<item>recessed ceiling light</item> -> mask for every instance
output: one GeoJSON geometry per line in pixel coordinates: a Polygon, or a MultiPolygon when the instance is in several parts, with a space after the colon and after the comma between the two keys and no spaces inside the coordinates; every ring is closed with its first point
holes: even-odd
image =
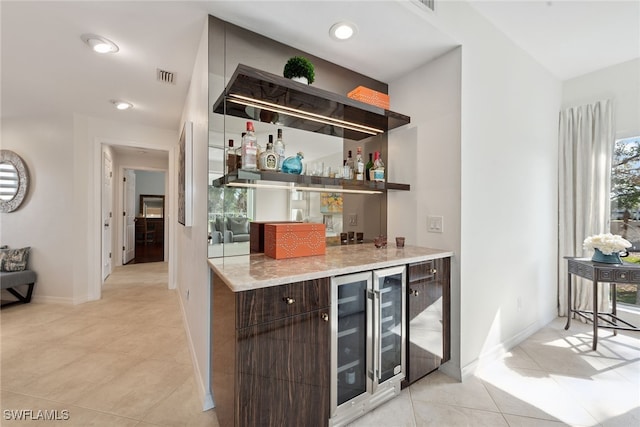
{"type": "Polygon", "coordinates": [[[351,38],[357,34],[357,29],[356,25],[350,22],[342,21],[344,22],[338,22],[331,26],[330,30],[330,34],[332,38],[342,41],[347,40],[351,38]]]}
{"type": "Polygon", "coordinates": [[[133,104],[130,103],[126,101],[118,100],[111,100],[110,102],[119,110],[127,110],[133,108],[133,104]]]}
{"type": "Polygon", "coordinates": [[[111,41],[103,37],[93,34],[84,34],[80,37],[84,42],[92,48],[95,52],[100,53],[115,53],[119,51],[119,47],[111,41]]]}

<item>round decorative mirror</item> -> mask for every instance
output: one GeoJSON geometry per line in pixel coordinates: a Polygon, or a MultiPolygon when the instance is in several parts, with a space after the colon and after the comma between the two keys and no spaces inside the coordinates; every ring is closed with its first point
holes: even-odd
{"type": "Polygon", "coordinates": [[[28,172],[26,166],[21,157],[14,152],[9,150],[0,150],[0,212],[5,213],[11,212],[17,209],[23,201],[28,191],[28,172]]]}

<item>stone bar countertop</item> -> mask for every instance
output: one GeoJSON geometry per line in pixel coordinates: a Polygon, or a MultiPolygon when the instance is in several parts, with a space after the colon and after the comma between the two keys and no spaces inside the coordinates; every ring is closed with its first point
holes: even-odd
{"type": "Polygon", "coordinates": [[[393,245],[378,249],[371,243],[327,247],[325,255],[303,257],[277,260],[261,254],[244,255],[219,258],[212,258],[208,260],[209,266],[229,287],[234,292],[238,292],[295,282],[383,268],[453,256],[453,252],[449,251],[412,246],[397,248],[393,245]]]}

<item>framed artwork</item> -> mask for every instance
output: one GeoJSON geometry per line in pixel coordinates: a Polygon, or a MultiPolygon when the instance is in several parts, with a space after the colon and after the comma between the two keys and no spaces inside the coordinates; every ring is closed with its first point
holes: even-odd
{"type": "Polygon", "coordinates": [[[343,209],[343,199],[342,194],[338,193],[324,193],[320,193],[320,212],[323,214],[333,214],[342,213],[343,209]]]}
{"type": "Polygon", "coordinates": [[[192,216],[193,162],[193,135],[192,122],[186,121],[183,126],[179,143],[178,185],[178,222],[184,226],[188,227],[192,226],[192,216]]]}

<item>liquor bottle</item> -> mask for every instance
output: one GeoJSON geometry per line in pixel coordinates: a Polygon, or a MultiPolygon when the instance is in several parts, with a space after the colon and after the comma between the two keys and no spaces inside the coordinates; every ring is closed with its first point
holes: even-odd
{"type": "Polygon", "coordinates": [[[282,138],[282,129],[277,129],[277,137],[276,142],[275,142],[273,147],[275,152],[278,157],[278,166],[277,170],[281,170],[282,168],[282,163],[284,162],[285,158],[285,145],[282,138]]]}
{"type": "MultiPolygon", "coordinates": [[[[266,147],[264,151],[260,145],[261,144],[257,144],[257,166],[258,170],[266,170],[263,167],[262,163],[263,155],[266,151],[266,147]]],[[[273,135],[268,135],[268,140],[267,147],[269,144],[273,145],[273,135]]]]}
{"type": "Polygon", "coordinates": [[[276,171],[278,164],[278,158],[273,148],[273,135],[269,135],[269,142],[267,143],[266,150],[260,154],[260,170],[276,171]]]}
{"type": "Polygon", "coordinates": [[[350,150],[349,149],[347,158],[346,163],[348,170],[348,175],[345,175],[345,179],[353,179],[354,177],[354,161],[352,157],[352,151],[350,150]]]}
{"type": "MultiPolygon", "coordinates": [[[[242,168],[242,144],[240,143],[238,147],[235,148],[236,160],[236,170],[238,170],[242,168]]],[[[246,132],[242,132],[241,137],[241,142],[243,141],[242,140],[246,134],[246,132]]]]}
{"type": "Polygon", "coordinates": [[[367,181],[370,181],[371,179],[370,171],[373,167],[373,161],[372,159],[373,153],[369,153],[369,160],[365,166],[365,176],[367,181]]]}
{"type": "Polygon", "coordinates": [[[226,173],[228,174],[236,171],[238,162],[236,151],[234,147],[234,140],[229,138],[226,159],[226,173]]]}
{"type": "Polygon", "coordinates": [[[364,175],[365,165],[362,158],[362,148],[358,146],[357,150],[356,161],[356,180],[361,181],[365,180],[364,179],[364,175]]]}
{"type": "Polygon", "coordinates": [[[376,150],[374,157],[374,165],[372,170],[373,174],[372,180],[376,181],[380,181],[385,182],[385,169],[384,164],[380,156],[380,152],[376,150]]]}
{"type": "Polygon", "coordinates": [[[345,179],[349,179],[350,170],[347,164],[347,159],[343,160],[343,165],[342,178],[345,179]]]}
{"type": "Polygon", "coordinates": [[[248,121],[246,124],[247,131],[245,135],[242,140],[242,169],[255,170],[257,169],[257,140],[254,133],[254,127],[252,122],[248,121]]]}
{"type": "Polygon", "coordinates": [[[285,159],[282,166],[282,172],[292,174],[302,174],[303,168],[302,159],[303,161],[304,156],[302,152],[298,152],[296,156],[292,156],[285,159]]]}

